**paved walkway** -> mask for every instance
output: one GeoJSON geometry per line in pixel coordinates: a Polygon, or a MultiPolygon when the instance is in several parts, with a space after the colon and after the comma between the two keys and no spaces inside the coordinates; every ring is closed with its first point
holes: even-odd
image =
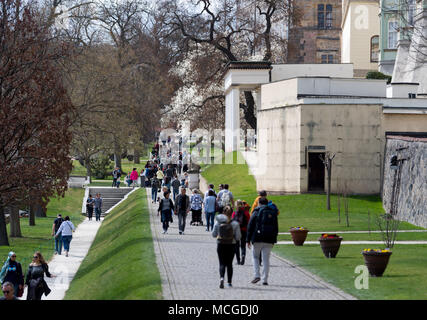
{"type": "MultiPolygon", "coordinates": [[[[48,262],[49,268],[49,272],[55,277],[49,278],[45,277],[46,282],[51,290],[51,292],[47,297],[43,295],[41,300],[63,300],[70,284],[87,254],[104,219],[102,216],[100,222],[96,221],[94,216],[93,220],[89,221],[87,218],[75,228],[77,229],[73,234],[73,238],[71,242],[69,256],[65,257],[64,252],[60,255],[55,255],[52,260],[48,262]]],[[[136,188],[129,193],[118,203],[107,211],[106,214],[107,214],[123,201],[127,199],[128,195],[140,188],[136,188]]],[[[25,288],[22,300],[26,299],[27,295],[27,288],[25,288]]]]}
{"type": "MultiPolygon", "coordinates": [[[[233,288],[219,289],[219,267],[216,249],[216,240],[212,237],[210,232],[206,232],[204,226],[189,226],[190,217],[187,218],[187,225],[184,235],[179,235],[176,217],[166,236],[162,232],[162,227],[157,212],[158,204],[151,204],[151,189],[147,188],[149,202],[151,226],[157,263],[161,275],[163,294],[164,298],[170,300],[190,300],[194,299],[207,300],[254,300],[334,300],[353,299],[355,298],[330,285],[308,272],[286,260],[273,255],[271,259],[271,265],[269,281],[270,286],[263,286],[260,282],[256,284],[249,283],[253,278],[253,271],[252,260],[248,258],[244,266],[234,265],[233,288]]],[[[251,257],[250,250],[247,256],[251,257]]]]}
{"type": "MultiPolygon", "coordinates": [[[[73,234],[73,238],[70,245],[69,257],[65,257],[64,252],[60,255],[55,255],[52,260],[48,264],[50,273],[55,276],[51,278],[44,277],[49,287],[52,291],[47,297],[43,295],[41,300],[63,300],[71,282],[78,270],[80,265],[86,256],[95,237],[98,230],[104,218],[101,218],[101,222],[95,221],[94,217],[92,221],[86,220],[80,223],[73,234]]],[[[26,299],[27,293],[27,287],[22,298],[22,300],[26,299]]]]}

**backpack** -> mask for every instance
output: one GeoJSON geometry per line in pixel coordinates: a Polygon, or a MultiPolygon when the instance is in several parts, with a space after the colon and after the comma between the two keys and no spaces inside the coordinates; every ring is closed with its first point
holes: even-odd
{"type": "Polygon", "coordinates": [[[221,203],[221,207],[226,207],[226,206],[231,204],[230,193],[228,190],[226,191],[224,191],[221,196],[220,203],[221,203]]]}
{"type": "Polygon", "coordinates": [[[232,244],[234,238],[234,234],[232,226],[230,222],[226,222],[228,223],[222,223],[219,225],[219,229],[218,236],[217,238],[220,244],[232,244]]]}
{"type": "Polygon", "coordinates": [[[241,228],[242,227],[246,227],[247,225],[247,221],[246,216],[244,211],[238,210],[235,215],[234,220],[238,222],[241,228]]]}
{"type": "Polygon", "coordinates": [[[256,234],[255,236],[258,241],[262,242],[273,243],[277,242],[278,227],[277,214],[277,210],[270,206],[266,206],[259,209],[257,216],[256,234]]]}

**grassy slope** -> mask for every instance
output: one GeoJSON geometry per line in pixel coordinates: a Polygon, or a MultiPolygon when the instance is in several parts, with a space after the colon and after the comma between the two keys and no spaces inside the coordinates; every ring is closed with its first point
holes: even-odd
{"type": "MultiPolygon", "coordinates": [[[[52,224],[58,213],[61,213],[64,218],[67,214],[76,226],[85,219],[81,214],[81,209],[84,193],[84,189],[69,189],[64,198],[52,198],[47,207],[47,218],[36,218],[36,226],[29,227],[28,222],[28,218],[21,218],[21,224],[22,238],[9,238],[10,247],[0,246],[0,255],[1,259],[6,258],[9,251],[16,251],[18,261],[22,264],[23,268],[27,268],[32,259],[33,253],[38,250],[42,252],[43,256],[48,260],[53,256],[54,244],[53,237],[51,236],[52,224]]],[[[10,231],[9,224],[8,226],[8,232],[10,231]]]]}
{"type": "MultiPolygon", "coordinates": [[[[388,267],[383,278],[370,278],[370,290],[355,290],[354,283],[355,275],[354,270],[356,266],[365,264],[360,253],[365,245],[348,245],[342,246],[336,259],[325,259],[319,245],[306,245],[302,247],[297,247],[290,245],[275,246],[275,252],[320,276],[329,282],[361,299],[425,299],[427,282],[427,245],[396,245],[388,267]]],[[[369,230],[368,209],[371,214],[370,228],[375,231],[374,215],[384,213],[380,198],[376,196],[354,196],[349,199],[349,212],[350,227],[346,227],[345,218],[341,209],[341,224],[338,220],[336,196],[332,195],[331,202],[332,210],[328,212],[325,208],[326,204],[326,195],[303,194],[299,195],[273,196],[268,197],[275,202],[280,209],[279,222],[279,232],[287,232],[290,227],[300,225],[307,227],[312,231],[334,231],[369,230]]],[[[207,167],[202,174],[208,183],[212,183],[216,186],[220,183],[228,183],[236,199],[240,198],[252,202],[257,195],[254,177],[248,174],[248,169],[246,165],[212,165],[207,167]]],[[[380,235],[369,234],[357,235],[353,234],[349,235],[343,234],[344,240],[380,240],[380,235]]],[[[427,240],[427,233],[409,233],[398,235],[398,240],[427,240]]],[[[423,229],[402,221],[400,229],[423,229]]],[[[309,234],[308,240],[316,240],[319,236],[309,234]]],[[[290,240],[290,236],[279,236],[279,240],[290,240]]]]}
{"type": "Polygon", "coordinates": [[[117,207],[107,216],[97,234],[88,254],[80,267],[67,292],[65,299],[70,300],[122,300],[145,299],[161,299],[161,283],[159,271],[157,270],[153,246],[147,205],[144,190],[141,189],[129,196],[128,200],[117,207]]]}

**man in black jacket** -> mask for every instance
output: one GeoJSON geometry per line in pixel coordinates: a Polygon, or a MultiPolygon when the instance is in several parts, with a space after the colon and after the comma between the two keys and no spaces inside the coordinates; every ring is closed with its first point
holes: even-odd
{"type": "Polygon", "coordinates": [[[263,285],[268,285],[269,265],[270,254],[274,244],[277,242],[278,228],[277,214],[278,210],[275,206],[268,206],[268,198],[260,198],[259,205],[254,211],[248,224],[247,237],[248,248],[253,247],[253,260],[255,276],[251,283],[256,283],[261,280],[260,271],[260,255],[262,258],[264,265],[262,273],[262,277],[263,285]]]}
{"type": "Polygon", "coordinates": [[[175,212],[178,216],[179,224],[179,233],[180,235],[184,234],[185,227],[187,215],[189,213],[190,209],[190,200],[188,195],[186,195],[186,188],[181,188],[181,194],[176,197],[175,206],[175,212]]]}

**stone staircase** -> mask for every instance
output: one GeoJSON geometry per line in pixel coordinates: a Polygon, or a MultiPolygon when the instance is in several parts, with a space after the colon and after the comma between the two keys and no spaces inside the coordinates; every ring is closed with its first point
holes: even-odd
{"type": "Polygon", "coordinates": [[[89,190],[89,194],[91,194],[95,199],[96,193],[100,193],[101,197],[103,200],[101,215],[103,217],[105,217],[107,211],[115,205],[122,200],[123,200],[126,195],[127,194],[133,190],[132,188],[122,187],[124,188],[110,188],[90,187],[89,190]]]}

